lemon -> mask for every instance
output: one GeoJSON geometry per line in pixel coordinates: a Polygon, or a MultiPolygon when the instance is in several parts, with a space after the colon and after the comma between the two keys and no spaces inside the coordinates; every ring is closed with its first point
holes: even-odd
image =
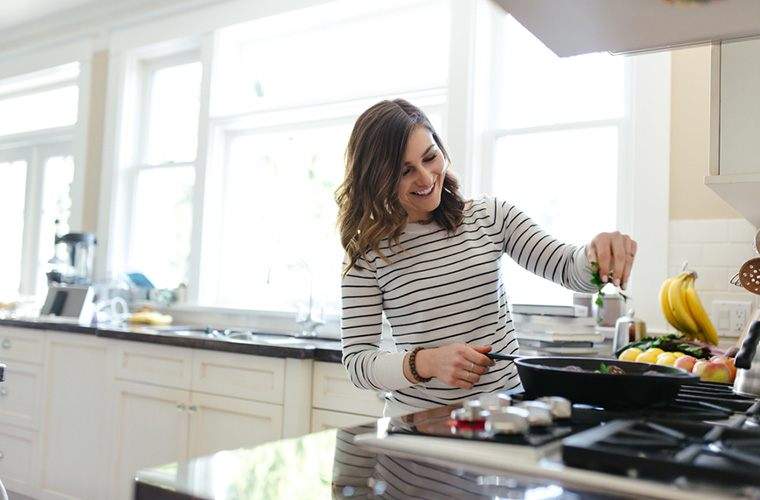
{"type": "Polygon", "coordinates": [[[654,364],[656,363],[658,355],[660,354],[655,351],[651,351],[649,350],[644,352],[643,352],[637,356],[635,360],[636,362],[654,364]]]}
{"type": "Polygon", "coordinates": [[[664,350],[659,348],[653,347],[652,347],[643,352],[648,353],[656,353],[655,358],[664,352],[664,350]]]}
{"type": "Polygon", "coordinates": [[[638,356],[642,353],[641,349],[633,347],[627,349],[621,353],[618,359],[624,361],[635,361],[638,356]]]}
{"type": "Polygon", "coordinates": [[[677,358],[679,358],[685,356],[686,356],[686,354],[682,352],[673,352],[672,354],[677,358]]]}
{"type": "Polygon", "coordinates": [[[669,366],[673,366],[677,358],[673,353],[669,352],[663,352],[658,356],[656,360],[656,364],[660,365],[669,366]]]}

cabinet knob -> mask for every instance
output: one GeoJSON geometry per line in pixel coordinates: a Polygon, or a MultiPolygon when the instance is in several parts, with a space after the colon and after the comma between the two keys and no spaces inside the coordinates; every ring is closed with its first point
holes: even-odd
{"type": "Polygon", "coordinates": [[[1,461],[4,457],[4,453],[0,451],[0,459],[1,461]]]}
{"type": "Polygon", "coordinates": [[[11,340],[7,338],[4,338],[0,344],[4,349],[10,349],[12,345],[11,340]]]}
{"type": "Polygon", "coordinates": [[[182,404],[177,404],[176,406],[179,411],[185,411],[186,409],[186,405],[182,404]]]}
{"type": "Polygon", "coordinates": [[[196,405],[190,405],[188,408],[189,411],[196,412],[198,409],[196,405]]]}
{"type": "Polygon", "coordinates": [[[8,394],[8,392],[6,388],[0,388],[0,397],[6,397],[8,394]]]}

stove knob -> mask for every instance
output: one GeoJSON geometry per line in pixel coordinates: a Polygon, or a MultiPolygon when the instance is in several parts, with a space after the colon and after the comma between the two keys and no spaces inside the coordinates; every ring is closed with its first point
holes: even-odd
{"type": "Polygon", "coordinates": [[[553,422],[553,420],[550,408],[548,404],[538,401],[526,401],[518,404],[516,408],[525,409],[528,413],[528,421],[530,426],[541,427],[550,426],[553,422]]]}
{"type": "Polygon", "coordinates": [[[543,397],[536,400],[537,401],[545,403],[549,406],[552,416],[559,419],[566,419],[571,417],[572,413],[572,405],[570,401],[564,398],[555,396],[550,396],[548,397],[543,397]]]}
{"type": "Polygon", "coordinates": [[[512,408],[508,408],[504,411],[489,414],[485,422],[485,432],[490,435],[499,434],[504,434],[509,435],[525,433],[529,431],[528,412],[520,409],[512,408]]]}
{"type": "Polygon", "coordinates": [[[512,405],[512,399],[508,394],[504,393],[490,393],[479,396],[478,400],[482,407],[490,411],[499,411],[512,405]]]}

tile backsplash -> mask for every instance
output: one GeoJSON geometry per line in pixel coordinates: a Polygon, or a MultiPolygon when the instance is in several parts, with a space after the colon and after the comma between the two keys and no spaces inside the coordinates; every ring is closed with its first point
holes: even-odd
{"type": "MultiPolygon", "coordinates": [[[[716,318],[712,317],[712,302],[717,301],[732,301],[751,302],[754,312],[760,305],[760,297],[729,283],[731,279],[745,261],[757,255],[754,246],[754,237],[757,230],[745,219],[711,219],[707,220],[670,220],[668,272],[671,277],[680,272],[683,262],[687,260],[689,268],[694,270],[699,274],[695,285],[705,306],[717,327],[716,318]]],[[[721,336],[731,336],[728,332],[720,331],[721,336]]]]}

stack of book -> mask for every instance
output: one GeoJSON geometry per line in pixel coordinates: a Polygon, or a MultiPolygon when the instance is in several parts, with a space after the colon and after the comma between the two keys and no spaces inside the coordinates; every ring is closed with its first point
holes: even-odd
{"type": "Polygon", "coordinates": [[[512,304],[512,317],[517,337],[521,355],[554,355],[577,356],[592,356],[598,354],[605,337],[596,328],[596,322],[594,318],[589,316],[586,307],[573,305],[569,306],[554,305],[512,304]]]}

